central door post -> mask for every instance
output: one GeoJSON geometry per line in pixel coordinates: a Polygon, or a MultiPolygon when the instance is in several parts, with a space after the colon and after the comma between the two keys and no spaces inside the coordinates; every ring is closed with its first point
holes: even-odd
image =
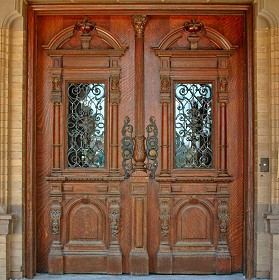
{"type": "Polygon", "coordinates": [[[147,21],[147,17],[142,15],[134,15],[132,21],[135,32],[135,142],[134,155],[135,167],[131,177],[132,197],[132,247],[129,255],[130,271],[131,274],[136,274],[140,275],[145,274],[149,274],[149,257],[147,251],[147,193],[148,179],[146,171],[146,167],[144,162],[146,158],[144,128],[145,128],[144,117],[144,31],[147,21]]]}

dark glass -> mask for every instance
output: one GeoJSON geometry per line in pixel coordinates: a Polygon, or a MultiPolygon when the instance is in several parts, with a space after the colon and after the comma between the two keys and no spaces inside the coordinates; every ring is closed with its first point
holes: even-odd
{"type": "Polygon", "coordinates": [[[175,85],[175,168],[203,169],[212,168],[213,164],[212,137],[212,84],[180,83],[175,85]]]}
{"type": "Polygon", "coordinates": [[[105,84],[101,83],[68,83],[67,88],[68,109],[67,122],[67,166],[73,168],[103,168],[105,165],[105,141],[104,137],[105,127],[105,84]]]}

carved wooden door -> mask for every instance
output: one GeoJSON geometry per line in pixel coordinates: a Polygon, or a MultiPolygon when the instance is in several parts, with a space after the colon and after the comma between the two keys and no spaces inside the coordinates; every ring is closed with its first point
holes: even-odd
{"type": "Polygon", "coordinates": [[[243,253],[243,238],[244,146],[245,128],[244,123],[246,42],[243,36],[244,24],[244,13],[228,12],[224,15],[192,15],[189,11],[177,16],[174,10],[145,16],[124,13],[108,15],[100,10],[83,20],[83,16],[58,16],[42,15],[36,19],[37,28],[36,73],[35,79],[36,97],[36,167],[37,219],[37,268],[38,272],[61,273],[121,273],[142,274],[155,273],[172,274],[213,273],[222,274],[242,271],[243,253]]]}

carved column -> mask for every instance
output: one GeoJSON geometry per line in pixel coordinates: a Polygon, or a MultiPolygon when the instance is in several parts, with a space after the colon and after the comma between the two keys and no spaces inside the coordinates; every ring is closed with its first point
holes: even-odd
{"type": "MultiPolygon", "coordinates": [[[[171,198],[169,197],[162,197],[159,199],[160,215],[159,213],[160,222],[161,238],[159,250],[157,254],[157,272],[161,274],[172,274],[172,257],[170,245],[170,224],[171,212],[170,214],[171,198]]],[[[166,185],[165,188],[167,188],[166,185]]]]}
{"type": "Polygon", "coordinates": [[[53,154],[52,173],[53,175],[57,174],[61,174],[61,113],[62,91],[62,57],[53,57],[52,80],[52,92],[53,114],[53,154]]]}
{"type": "MultiPolygon", "coordinates": [[[[161,89],[160,100],[162,108],[162,125],[161,144],[162,142],[161,151],[161,175],[168,175],[168,177],[170,172],[169,163],[169,128],[169,117],[170,95],[170,85],[169,76],[165,75],[161,75],[161,89]]],[[[169,65],[169,60],[168,58],[165,64],[169,65]]],[[[162,68],[164,65],[164,63],[162,63],[162,68]]]]}
{"type": "Polygon", "coordinates": [[[219,176],[228,176],[227,167],[227,114],[228,92],[228,69],[227,71],[228,57],[218,57],[218,64],[219,68],[218,71],[219,75],[218,76],[218,92],[219,114],[219,176]]]}
{"type": "Polygon", "coordinates": [[[110,97],[111,119],[111,153],[110,160],[111,158],[110,169],[111,173],[119,173],[118,160],[118,149],[119,145],[118,140],[118,119],[119,113],[118,113],[120,98],[120,93],[119,82],[120,76],[117,74],[112,74],[110,80],[110,97]]]}
{"type": "Polygon", "coordinates": [[[110,233],[110,241],[108,257],[107,272],[110,274],[122,274],[122,255],[119,244],[119,239],[120,217],[120,197],[111,197],[109,200],[109,211],[110,233]]]}
{"type": "Polygon", "coordinates": [[[132,197],[132,247],[129,255],[130,269],[130,274],[149,274],[149,257],[147,251],[147,195],[148,179],[144,162],[146,157],[145,148],[145,139],[144,135],[145,131],[144,114],[144,38],[143,40],[144,30],[147,20],[146,16],[137,15],[133,17],[133,23],[135,31],[135,87],[136,91],[135,102],[136,103],[135,110],[135,138],[134,155],[135,167],[131,177],[132,197]]]}
{"type": "Polygon", "coordinates": [[[61,205],[62,199],[62,183],[55,183],[51,186],[50,199],[51,197],[50,220],[52,236],[52,241],[50,251],[48,258],[48,272],[51,274],[63,274],[63,256],[62,252],[61,233],[61,223],[62,209],[61,205]]]}
{"type": "Polygon", "coordinates": [[[145,119],[144,96],[144,32],[147,21],[147,17],[142,15],[134,15],[132,21],[135,32],[135,105],[135,144],[134,153],[135,167],[135,171],[140,170],[146,171],[144,162],[146,157],[145,150],[145,139],[144,135],[145,131],[145,119]]]}

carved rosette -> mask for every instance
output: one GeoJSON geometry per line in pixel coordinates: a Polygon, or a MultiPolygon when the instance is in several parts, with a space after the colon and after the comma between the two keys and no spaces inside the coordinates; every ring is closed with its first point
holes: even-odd
{"type": "Polygon", "coordinates": [[[55,104],[60,104],[62,101],[62,78],[61,74],[52,74],[52,102],[55,104]]]}
{"type": "Polygon", "coordinates": [[[146,27],[147,21],[147,16],[143,15],[134,15],[132,19],[132,21],[136,36],[141,37],[144,35],[145,25],[146,27]]]}
{"type": "Polygon", "coordinates": [[[169,92],[170,89],[169,78],[168,76],[161,76],[161,92],[169,92]]]}
{"type": "Polygon", "coordinates": [[[229,214],[228,199],[226,198],[221,198],[217,200],[219,204],[218,207],[218,218],[220,221],[220,243],[224,245],[226,245],[225,247],[227,251],[227,236],[229,218],[229,214]]]}
{"type": "Polygon", "coordinates": [[[56,208],[51,209],[50,214],[52,229],[52,234],[55,236],[60,234],[60,226],[61,212],[61,208],[60,206],[56,206],[56,208]]]}
{"type": "Polygon", "coordinates": [[[160,214],[161,228],[161,234],[162,238],[164,238],[168,237],[169,233],[169,229],[170,213],[170,209],[169,205],[167,201],[163,201],[160,205],[160,214]]]}

